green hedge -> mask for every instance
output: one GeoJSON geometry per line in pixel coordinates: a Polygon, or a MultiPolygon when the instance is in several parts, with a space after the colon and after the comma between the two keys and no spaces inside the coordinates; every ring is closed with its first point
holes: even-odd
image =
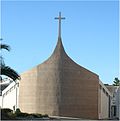
{"type": "Polygon", "coordinates": [[[4,120],[15,120],[24,118],[28,119],[41,118],[47,118],[45,117],[49,118],[50,117],[46,114],[42,115],[43,114],[30,114],[21,112],[20,109],[16,109],[15,113],[13,113],[13,110],[7,108],[5,109],[1,109],[1,119],[4,120]]]}
{"type": "Polygon", "coordinates": [[[1,109],[1,119],[6,120],[15,119],[15,115],[14,117],[13,112],[11,109],[5,108],[6,109],[1,109]]]}

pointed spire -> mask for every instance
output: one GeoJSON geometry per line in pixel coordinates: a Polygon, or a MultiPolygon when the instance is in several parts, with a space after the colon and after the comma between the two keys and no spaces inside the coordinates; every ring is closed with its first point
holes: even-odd
{"type": "Polygon", "coordinates": [[[58,41],[56,47],[57,49],[57,47],[60,48],[64,49],[62,42],[62,39],[60,38],[58,38],[58,41]]]}
{"type": "Polygon", "coordinates": [[[65,17],[61,17],[61,12],[59,12],[59,17],[56,17],[54,18],[59,20],[59,24],[58,33],[58,38],[61,38],[61,20],[64,19],[65,19],[65,17]]]}
{"type": "Polygon", "coordinates": [[[56,53],[65,53],[65,52],[62,42],[62,40],[59,36],[58,39],[57,44],[54,51],[54,53],[58,52],[56,53]]]}
{"type": "Polygon", "coordinates": [[[54,54],[60,55],[63,54],[61,55],[65,54],[65,51],[62,43],[61,34],[61,19],[65,19],[65,17],[61,17],[61,12],[59,12],[59,17],[56,17],[54,18],[59,20],[58,36],[58,39],[57,44],[53,53],[54,54]]]}

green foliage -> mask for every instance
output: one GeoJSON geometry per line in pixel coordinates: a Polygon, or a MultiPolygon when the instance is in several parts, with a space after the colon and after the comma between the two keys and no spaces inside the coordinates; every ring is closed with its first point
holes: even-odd
{"type": "Polygon", "coordinates": [[[16,115],[12,112],[10,112],[8,113],[9,119],[16,119],[16,115]]]}
{"type": "Polygon", "coordinates": [[[26,117],[30,115],[28,113],[24,113],[20,112],[21,113],[15,113],[16,117],[26,117]]]}
{"type": "Polygon", "coordinates": [[[6,44],[0,44],[0,49],[5,49],[9,51],[10,51],[10,46],[6,44]]]}
{"type": "Polygon", "coordinates": [[[42,118],[42,114],[29,114],[29,116],[33,116],[35,118],[42,118]]]}
{"type": "Polygon", "coordinates": [[[21,112],[19,108],[17,108],[14,114],[15,114],[16,117],[25,117],[29,115],[30,114],[21,112]]]}
{"type": "Polygon", "coordinates": [[[49,117],[48,114],[44,114],[43,117],[49,117]]]}
{"type": "Polygon", "coordinates": [[[12,112],[12,110],[8,108],[3,108],[5,109],[1,109],[1,113],[7,113],[12,112]]]}
{"type": "Polygon", "coordinates": [[[113,85],[115,86],[119,86],[120,84],[120,80],[117,78],[115,78],[113,82],[114,82],[113,85]]]}
{"type": "Polygon", "coordinates": [[[15,119],[15,115],[14,117],[13,112],[11,109],[5,108],[7,109],[1,109],[1,118],[2,120],[6,120],[15,119]]]}
{"type": "MultiPolygon", "coordinates": [[[[15,70],[10,67],[5,65],[4,60],[1,54],[0,59],[0,67],[1,71],[0,75],[1,75],[4,75],[9,77],[15,81],[17,79],[21,80],[20,79],[20,76],[15,70]]],[[[10,51],[10,46],[5,44],[0,44],[0,50],[4,49],[10,51]]],[[[2,80],[2,76],[1,77],[2,80]]]]}
{"type": "Polygon", "coordinates": [[[20,109],[18,107],[15,112],[16,113],[21,113],[20,109]]]}
{"type": "Polygon", "coordinates": [[[25,119],[31,119],[40,118],[40,119],[44,118],[48,118],[50,117],[46,114],[42,115],[43,114],[33,114],[35,113],[31,114],[21,112],[19,108],[17,109],[16,110],[14,114],[13,111],[10,109],[1,109],[1,119],[4,120],[17,120],[22,119],[20,120],[25,119]]]}
{"type": "Polygon", "coordinates": [[[1,65],[1,75],[5,75],[9,77],[15,81],[17,79],[21,80],[20,79],[20,77],[18,73],[8,66],[3,65],[5,66],[1,65]]]}

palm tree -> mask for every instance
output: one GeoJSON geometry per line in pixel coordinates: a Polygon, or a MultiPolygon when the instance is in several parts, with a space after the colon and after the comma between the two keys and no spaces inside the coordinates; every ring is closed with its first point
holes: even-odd
{"type": "Polygon", "coordinates": [[[113,85],[115,86],[119,86],[120,84],[120,80],[117,78],[115,78],[113,82],[115,83],[113,85]]]}
{"type": "MultiPolygon", "coordinates": [[[[14,82],[17,78],[18,79],[20,80],[20,75],[14,70],[8,66],[5,65],[3,57],[1,55],[0,60],[0,75],[4,75],[9,77],[9,78],[13,79],[14,82]]],[[[5,44],[0,44],[0,50],[4,49],[8,51],[10,51],[10,46],[5,44]]],[[[3,78],[1,77],[0,77],[1,79],[3,78]]]]}

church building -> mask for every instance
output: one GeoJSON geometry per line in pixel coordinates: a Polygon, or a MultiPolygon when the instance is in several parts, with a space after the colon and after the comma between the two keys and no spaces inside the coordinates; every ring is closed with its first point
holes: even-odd
{"type": "Polygon", "coordinates": [[[109,91],[100,80],[98,75],[95,73],[81,66],[73,61],[67,54],[62,43],[61,30],[61,19],[65,19],[62,17],[60,12],[58,18],[55,18],[59,20],[59,28],[57,44],[52,54],[46,61],[27,71],[21,74],[21,79],[19,83],[19,91],[17,91],[17,99],[17,107],[19,107],[22,112],[47,114],[50,116],[71,117],[75,118],[92,119],[106,119],[110,117],[110,104],[111,94],[109,91]]]}
{"type": "Polygon", "coordinates": [[[109,118],[110,105],[109,100],[110,102],[110,93],[108,90],[100,80],[98,75],[83,67],[74,62],[67,54],[64,49],[62,42],[61,33],[61,19],[64,19],[61,17],[61,13],[59,13],[59,17],[55,19],[59,19],[59,32],[57,44],[55,49],[51,56],[44,62],[41,64],[21,74],[21,78],[19,92],[19,106],[22,111],[30,113],[43,113],[47,114],[51,116],[74,117],[89,119],[92,119],[109,118]]]}

